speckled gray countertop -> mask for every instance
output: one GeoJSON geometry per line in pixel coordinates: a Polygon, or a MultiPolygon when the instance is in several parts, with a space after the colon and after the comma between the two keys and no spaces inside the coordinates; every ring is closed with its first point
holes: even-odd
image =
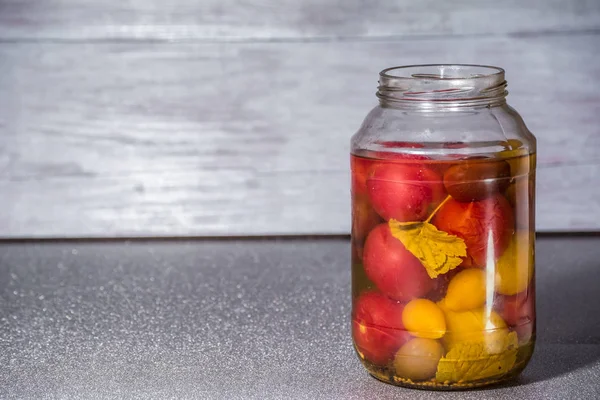
{"type": "Polygon", "coordinates": [[[493,389],[455,393],[426,392],[400,388],[381,383],[368,376],[354,355],[349,335],[350,282],[349,245],[346,240],[325,239],[299,240],[250,240],[76,243],[0,244],[0,399],[168,399],[172,398],[233,399],[600,399],[600,237],[539,238],[538,242],[538,347],[530,365],[516,384],[493,389]]]}

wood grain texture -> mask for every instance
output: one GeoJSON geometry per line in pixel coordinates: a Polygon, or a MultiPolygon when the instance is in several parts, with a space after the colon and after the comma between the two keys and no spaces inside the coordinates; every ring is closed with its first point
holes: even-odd
{"type": "Polygon", "coordinates": [[[543,231],[600,229],[600,190],[594,183],[600,168],[600,93],[597,77],[600,73],[600,35],[586,34],[533,37],[391,41],[387,42],[188,44],[137,43],[75,44],[5,44],[0,47],[0,129],[3,138],[0,147],[0,237],[65,237],[110,236],[343,233],[349,232],[348,140],[376,100],[374,96],[378,70],[396,64],[460,61],[502,65],[507,69],[511,104],[518,109],[539,140],[539,181],[538,228],[543,231]]]}
{"type": "MultiPolygon", "coordinates": [[[[5,195],[0,202],[2,209],[0,213],[1,235],[5,238],[80,237],[187,236],[348,234],[350,230],[349,175],[343,171],[321,172],[262,173],[257,171],[214,170],[208,171],[195,171],[147,172],[128,173],[123,176],[85,177],[59,177],[40,180],[0,182],[0,191],[5,195]]],[[[583,166],[540,168],[538,175],[538,201],[537,214],[539,231],[584,231],[597,230],[600,207],[598,188],[589,185],[600,175],[600,166],[583,166]]]]}
{"type": "Polygon", "coordinates": [[[537,0],[531,1],[509,0],[474,0],[440,1],[435,0],[407,1],[376,0],[367,2],[358,0],[263,0],[255,1],[233,0],[103,0],[3,0],[0,4],[0,39],[64,39],[68,40],[127,39],[175,40],[188,39],[214,40],[285,39],[309,39],[351,37],[380,37],[414,35],[485,34],[523,33],[546,31],[580,31],[600,28],[600,3],[596,0],[537,0]]]}

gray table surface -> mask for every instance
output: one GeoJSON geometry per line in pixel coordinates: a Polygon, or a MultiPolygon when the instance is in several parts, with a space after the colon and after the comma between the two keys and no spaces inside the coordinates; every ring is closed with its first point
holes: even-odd
{"type": "Polygon", "coordinates": [[[470,392],[445,393],[410,390],[383,384],[368,376],[354,355],[349,335],[350,284],[349,245],[346,239],[314,239],[75,243],[7,243],[0,246],[0,398],[71,399],[135,398],[294,399],[594,399],[600,398],[600,237],[539,238],[538,243],[538,344],[535,355],[522,377],[510,386],[470,392]]]}

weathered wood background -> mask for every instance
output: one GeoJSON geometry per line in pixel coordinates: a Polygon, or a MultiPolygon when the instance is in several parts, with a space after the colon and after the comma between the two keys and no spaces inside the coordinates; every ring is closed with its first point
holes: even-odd
{"type": "Polygon", "coordinates": [[[278,1],[190,0],[0,0],[0,237],[87,237],[294,234],[336,234],[349,232],[349,139],[376,101],[374,94],[379,70],[387,66],[415,63],[450,62],[494,64],[507,68],[511,104],[519,110],[539,141],[538,229],[542,231],[600,231],[600,1],[569,0],[531,1],[434,1],[282,0],[278,1]]]}

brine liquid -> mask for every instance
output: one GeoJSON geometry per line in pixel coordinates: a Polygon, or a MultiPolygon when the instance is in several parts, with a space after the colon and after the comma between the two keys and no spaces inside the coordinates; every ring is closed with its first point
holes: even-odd
{"type": "Polygon", "coordinates": [[[427,157],[394,153],[378,153],[374,156],[352,155],[352,331],[355,348],[366,369],[376,378],[393,384],[438,389],[456,389],[481,386],[504,381],[519,374],[531,357],[535,336],[534,243],[534,181],[535,155],[501,152],[495,158],[482,157],[436,160],[427,157]]]}

